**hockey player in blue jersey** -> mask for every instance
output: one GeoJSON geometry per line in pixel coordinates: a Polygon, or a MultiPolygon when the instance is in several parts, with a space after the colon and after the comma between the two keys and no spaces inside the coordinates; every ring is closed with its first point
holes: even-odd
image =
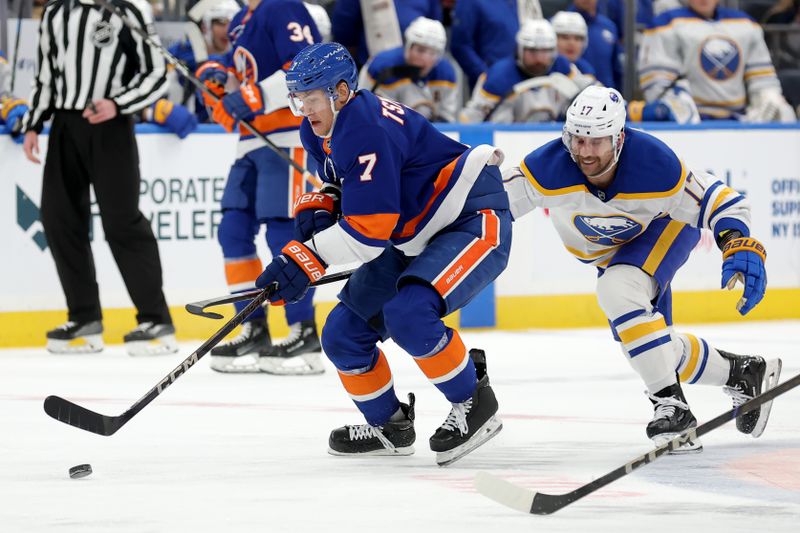
{"type": "Polygon", "coordinates": [[[345,426],[330,433],[329,452],[335,455],[411,455],[415,439],[413,394],[407,404],[398,401],[387,359],[376,343],[391,338],[413,358],[422,371],[452,404],[451,412],[429,441],[440,465],[449,464],[482,444],[501,429],[496,400],[488,379],[483,351],[467,350],[458,332],[444,325],[442,317],[464,306],[506,267],[511,240],[511,218],[499,171],[502,153],[487,144],[470,148],[443,135],[418,113],[400,104],[357,88],[357,72],[354,60],[338,42],[310,46],[297,56],[286,74],[292,108],[305,117],[300,130],[303,144],[318,164],[325,185],[321,191],[301,197],[296,210],[296,240],[289,243],[257,279],[259,288],[278,283],[271,302],[293,302],[304,295],[311,280],[318,279],[329,266],[358,262],[364,263],[348,280],[326,322],[322,335],[323,350],[337,369],[345,389],[366,419],[367,424],[345,426]]]}
{"type": "MultiPolygon", "coordinates": [[[[251,0],[250,7],[234,17],[230,28],[234,46],[226,65],[210,61],[198,68],[198,77],[222,98],[213,105],[212,118],[231,132],[241,120],[245,119],[301,166],[306,166],[306,155],[300,144],[299,132],[300,120],[288,109],[285,69],[297,53],[310,44],[321,40],[319,34],[306,6],[299,0],[251,0]],[[239,84],[237,88],[225,94],[225,87],[239,84]],[[236,78],[228,80],[229,69],[236,78]]],[[[295,199],[310,188],[304,175],[297,171],[260,139],[239,124],[240,136],[236,160],[231,169],[221,203],[223,213],[218,232],[225,260],[225,276],[232,293],[252,288],[263,267],[256,250],[255,239],[262,224],[266,224],[266,239],[273,256],[277,256],[293,235],[292,211],[295,199]]],[[[263,372],[275,374],[317,374],[324,371],[312,300],[313,290],[285,309],[291,334],[281,342],[271,344],[264,310],[260,309],[248,318],[238,336],[211,350],[212,369],[224,372],[263,372]]]]}
{"type": "MultiPolygon", "coordinates": [[[[779,359],[767,361],[762,357],[737,355],[713,348],[705,339],[672,330],[671,281],[699,240],[702,227],[711,230],[722,252],[722,287],[730,289],[739,281],[745,288],[737,308],[743,316],[760,302],[766,290],[765,249],[750,233],[750,209],[744,197],[704,171],[686,167],[670,148],[651,135],[625,127],[625,102],[616,90],[591,85],[579,94],[568,110],[562,138],[550,142],[527,155],[520,165],[503,173],[514,217],[519,218],[536,207],[548,208],[552,222],[568,251],[580,261],[598,268],[597,298],[627,359],[644,382],[655,413],[645,432],[658,446],[697,424],[679,384],[685,382],[724,387],[736,406],[776,385],[782,365],[779,359]]],[[[756,438],[763,433],[771,406],[771,401],[737,418],[737,429],[756,438]]],[[[678,451],[700,451],[700,442],[690,442],[678,451]]]]}

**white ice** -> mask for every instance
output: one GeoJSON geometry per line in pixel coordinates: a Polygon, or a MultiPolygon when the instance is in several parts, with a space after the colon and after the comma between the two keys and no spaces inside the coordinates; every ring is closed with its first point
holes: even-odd
{"type": "MultiPolygon", "coordinates": [[[[652,448],[643,431],[653,411],[639,382],[605,329],[463,333],[468,346],[486,348],[491,380],[499,400],[505,428],[494,440],[448,468],[437,467],[426,439],[444,419],[450,407],[408,357],[391,344],[386,348],[399,396],[413,390],[417,396],[417,453],[410,457],[340,458],[326,454],[328,434],[333,427],[362,422],[330,365],[322,377],[216,374],[202,361],[112,437],[95,436],[51,419],[41,410],[43,397],[56,393],[105,414],[120,414],[201,343],[183,343],[180,355],[132,359],[117,345],[98,355],[52,356],[41,350],[0,350],[0,531],[159,532],[287,531],[342,532],[466,532],[559,531],[578,532],[739,531],[800,532],[800,387],[776,399],[766,434],[756,440],[738,433],[732,422],[706,436],[702,455],[666,456],[547,518],[519,513],[482,497],[471,487],[474,474],[482,469],[532,489],[553,494],[569,491],[602,475],[652,448]],[[68,478],[68,467],[90,462],[95,473],[79,481],[68,478]]],[[[800,322],[771,322],[684,328],[729,351],[783,357],[782,382],[800,372],[800,322]]],[[[717,388],[693,386],[683,388],[699,421],[705,421],[730,408],[730,400],[717,388]]]]}

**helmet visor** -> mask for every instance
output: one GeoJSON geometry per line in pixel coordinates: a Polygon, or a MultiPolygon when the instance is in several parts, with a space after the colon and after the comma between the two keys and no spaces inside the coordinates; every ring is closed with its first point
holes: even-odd
{"type": "Polygon", "coordinates": [[[325,91],[321,90],[315,90],[306,92],[290,93],[288,96],[290,109],[295,116],[307,116],[322,111],[327,108],[330,108],[330,99],[325,91]]]}

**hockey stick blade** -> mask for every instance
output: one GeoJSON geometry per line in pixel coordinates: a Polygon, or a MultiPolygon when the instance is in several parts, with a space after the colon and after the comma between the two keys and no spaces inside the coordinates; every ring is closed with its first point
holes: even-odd
{"type": "MultiPolygon", "coordinates": [[[[121,415],[117,416],[102,415],[57,396],[48,396],[44,402],[44,411],[51,417],[70,426],[103,436],[111,436],[123,426],[171,385],[228,335],[269,298],[275,289],[273,284],[262,290],[243,309],[227,322],[212,336],[207,340],[121,415]]],[[[350,275],[349,271],[326,276],[311,284],[312,287],[338,281],[350,275]]]]}
{"type": "Polygon", "coordinates": [[[671,451],[679,448],[688,440],[694,440],[716,429],[735,418],[771,401],[778,396],[800,385],[800,373],[789,380],[749,400],[738,407],[730,410],[680,435],[645,454],[640,456],[593,481],[565,494],[552,495],[530,490],[485,472],[477,472],[474,482],[475,488],[482,495],[515,510],[532,514],[545,515],[551,514],[646,465],[671,451]]]}
{"type": "MultiPolygon", "coordinates": [[[[185,308],[189,313],[200,316],[213,319],[220,319],[225,318],[221,314],[205,310],[209,308],[241,301],[253,299],[261,293],[261,289],[254,289],[243,292],[226,295],[205,300],[186,304],[185,308]]],[[[352,269],[344,271],[330,274],[324,278],[326,283],[331,283],[349,278],[356,269],[352,269]]]]}

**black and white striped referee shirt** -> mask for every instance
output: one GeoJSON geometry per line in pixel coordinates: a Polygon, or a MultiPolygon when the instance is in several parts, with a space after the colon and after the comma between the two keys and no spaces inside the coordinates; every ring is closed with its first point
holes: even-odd
{"type": "MultiPolygon", "coordinates": [[[[115,102],[121,115],[135,113],[161,98],[167,90],[166,67],[163,57],[143,40],[139,34],[127,28],[119,17],[108,12],[90,0],[52,0],[45,6],[40,27],[37,69],[29,110],[24,119],[24,131],[41,131],[43,123],[56,110],[84,110],[92,100],[108,98],[115,102]]],[[[154,31],[151,7],[146,0],[107,0],[123,11],[126,18],[138,24],[149,33],[153,41],[161,43],[154,31]]]]}

